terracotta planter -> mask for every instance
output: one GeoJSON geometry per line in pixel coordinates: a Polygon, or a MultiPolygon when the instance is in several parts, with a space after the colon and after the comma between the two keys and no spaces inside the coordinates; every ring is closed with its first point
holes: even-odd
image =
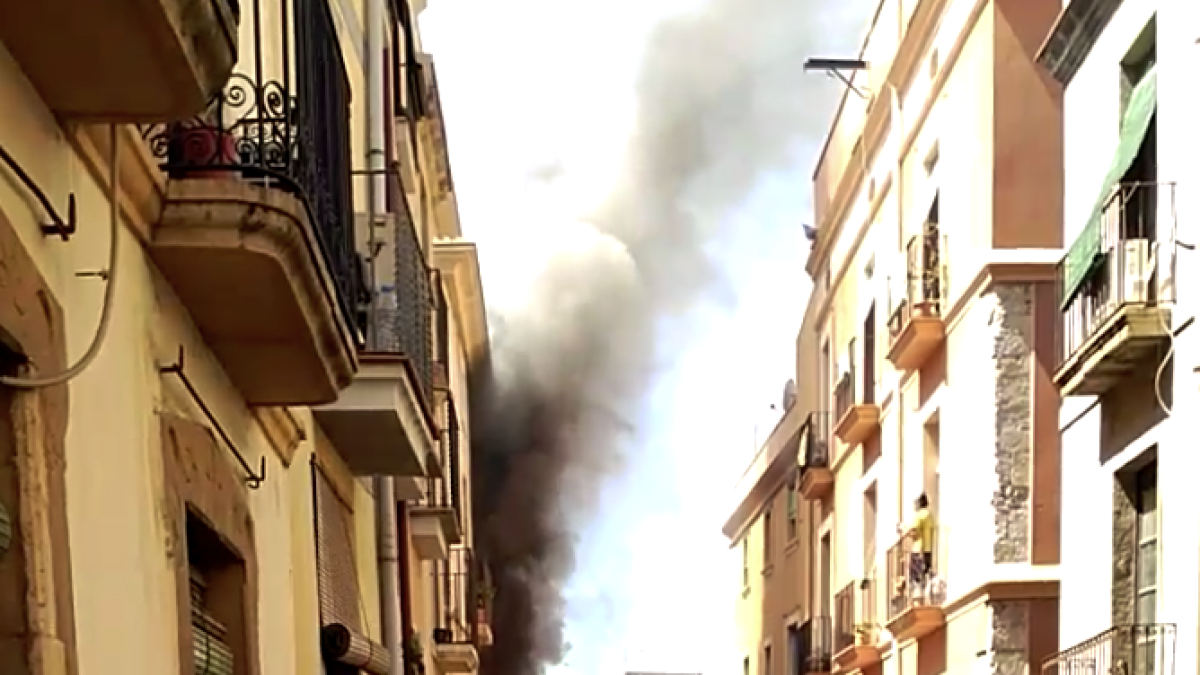
{"type": "Polygon", "coordinates": [[[238,157],[235,137],[231,134],[212,127],[205,126],[179,127],[173,134],[173,162],[187,169],[187,174],[192,177],[203,178],[232,179],[236,173],[233,169],[227,168],[236,164],[238,157]],[[203,167],[227,167],[207,169],[203,167]]]}
{"type": "Polygon", "coordinates": [[[931,317],[936,315],[934,302],[925,301],[921,302],[913,303],[913,308],[912,315],[918,317],[931,317]]]}

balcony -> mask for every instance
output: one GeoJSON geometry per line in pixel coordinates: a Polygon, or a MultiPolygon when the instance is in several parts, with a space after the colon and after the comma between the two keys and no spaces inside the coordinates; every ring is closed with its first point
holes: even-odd
{"type": "Polygon", "coordinates": [[[1172,624],[1136,624],[1111,628],[1083,642],[1050,657],[1042,663],[1041,675],[1109,674],[1150,675],[1174,675],[1175,669],[1176,627],[1172,624]]]}
{"type": "Polygon", "coordinates": [[[474,673],[479,667],[478,649],[478,572],[469,548],[455,548],[448,559],[434,564],[434,591],[436,626],[433,631],[434,645],[434,659],[441,673],[474,673]]]}
{"type": "Polygon", "coordinates": [[[462,542],[462,522],[460,485],[461,473],[460,429],[456,410],[451,399],[447,407],[447,424],[439,444],[440,456],[431,465],[431,475],[425,479],[424,495],[410,511],[410,517],[413,541],[420,558],[426,560],[444,560],[448,554],[449,547],[462,542]]]}
{"type": "Polygon", "coordinates": [[[15,1],[0,3],[0,39],[47,104],[61,118],[93,122],[147,123],[181,118],[198,113],[226,82],[237,58],[240,11],[238,0],[40,0],[35,2],[15,1]]]}
{"type": "Polygon", "coordinates": [[[1100,211],[1097,226],[1087,228],[1058,267],[1058,281],[1062,297],[1059,365],[1054,378],[1064,396],[1101,395],[1138,370],[1156,367],[1162,348],[1170,340],[1171,324],[1169,305],[1174,296],[1164,278],[1169,271],[1168,251],[1158,245],[1158,231],[1175,232],[1175,222],[1158,223],[1159,200],[1167,200],[1174,205],[1174,185],[1157,183],[1119,184],[1100,211]]]}
{"type": "Polygon", "coordinates": [[[823,500],[831,494],[834,483],[834,476],[830,467],[830,455],[829,414],[825,412],[812,412],[806,419],[800,431],[800,446],[803,462],[800,472],[799,490],[804,499],[812,501],[823,500]]]}
{"type": "MultiPolygon", "coordinates": [[[[271,32],[256,21],[254,39],[246,59],[203,114],[186,121],[143,128],[143,135],[168,176],[165,204],[149,245],[150,253],[247,402],[253,405],[319,405],[333,402],[352,379],[357,367],[358,308],[368,297],[355,247],[350,185],[349,86],[333,21],[324,2],[297,0],[289,23],[271,32]],[[276,80],[271,70],[286,67],[292,75],[276,80]]],[[[253,7],[256,17],[262,4],[272,0],[256,0],[253,7]]]]}
{"type": "Polygon", "coordinates": [[[875,619],[875,609],[876,599],[873,575],[848,583],[834,598],[835,611],[833,637],[833,660],[839,671],[849,671],[866,668],[879,662],[882,656],[878,644],[878,626],[875,619]]]}
{"type": "Polygon", "coordinates": [[[848,448],[853,448],[869,438],[879,429],[880,410],[873,400],[873,384],[864,388],[864,400],[860,402],[856,396],[856,373],[852,367],[839,381],[834,390],[834,417],[837,421],[834,433],[848,448]]]}
{"type": "Polygon", "coordinates": [[[832,672],[832,622],[830,617],[814,617],[803,624],[800,629],[800,675],[825,675],[832,672]]]}
{"type": "Polygon", "coordinates": [[[941,261],[942,241],[936,223],[927,223],[922,233],[910,239],[906,247],[906,266],[905,291],[902,298],[895,302],[888,321],[890,345],[887,358],[896,369],[903,371],[918,371],[945,339],[945,323],[942,316],[945,281],[945,268],[941,261]]]}
{"type": "Polygon", "coordinates": [[[886,589],[890,596],[887,605],[887,629],[897,642],[918,639],[931,633],[945,625],[945,613],[942,606],[945,601],[944,556],[940,556],[939,540],[941,533],[934,527],[933,541],[924,547],[910,535],[903,535],[888,552],[886,589]]]}
{"type": "Polygon", "coordinates": [[[425,493],[417,476],[440,475],[439,454],[434,441],[433,386],[431,297],[433,292],[431,277],[401,190],[398,197],[396,211],[383,220],[387,227],[376,226],[375,238],[379,249],[372,266],[379,290],[371,309],[367,335],[367,349],[360,356],[360,369],[353,381],[336,402],[314,409],[314,414],[356,474],[404,477],[397,485],[397,499],[417,500],[425,493]]]}

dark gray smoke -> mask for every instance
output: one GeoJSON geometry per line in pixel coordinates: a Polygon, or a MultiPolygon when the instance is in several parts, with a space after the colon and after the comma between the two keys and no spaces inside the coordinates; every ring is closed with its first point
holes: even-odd
{"type": "MultiPolygon", "coordinates": [[[[712,0],[692,12],[663,22],[652,34],[641,65],[636,123],[615,190],[587,224],[563,225],[568,249],[548,262],[524,308],[493,319],[493,361],[473,364],[473,429],[477,538],[497,584],[493,620],[495,643],[483,658],[485,675],[536,675],[565,656],[563,586],[574,568],[577,532],[592,514],[599,487],[624,465],[648,390],[658,370],[681,345],[659,342],[663,321],[680,321],[722,289],[721,262],[713,247],[756,233],[722,231],[731,211],[741,205],[764,176],[794,167],[803,151],[819,147],[841,88],[801,69],[806,57],[830,51],[839,56],[853,56],[864,20],[863,0],[712,0]]],[[[807,194],[807,181],[798,181],[795,190],[807,194]]],[[[795,213],[796,227],[806,214],[795,213]]]]}

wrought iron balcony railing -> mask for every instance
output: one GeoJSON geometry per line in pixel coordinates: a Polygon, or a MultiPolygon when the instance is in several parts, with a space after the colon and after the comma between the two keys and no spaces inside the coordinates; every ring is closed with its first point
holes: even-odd
{"type": "Polygon", "coordinates": [[[1173,675],[1175,671],[1176,626],[1172,624],[1134,624],[1111,628],[1083,642],[1050,657],[1042,663],[1041,675],[1173,675]]]}
{"type": "Polygon", "coordinates": [[[834,600],[835,612],[833,634],[833,651],[836,653],[857,645],[870,645],[874,643],[878,625],[875,612],[876,598],[874,574],[870,574],[865,578],[852,581],[836,594],[834,600]]]}
{"type": "Polygon", "coordinates": [[[811,412],[806,419],[801,430],[801,436],[803,440],[804,466],[815,468],[828,468],[831,457],[830,448],[830,417],[828,412],[811,412]]]}
{"type": "Polygon", "coordinates": [[[446,416],[437,446],[438,450],[438,465],[440,472],[425,477],[425,494],[418,503],[422,506],[433,508],[453,508],[457,524],[462,525],[461,447],[461,430],[457,409],[452,399],[448,399],[445,410],[446,416]]]}
{"type": "Polygon", "coordinates": [[[307,208],[324,264],[334,282],[338,305],[348,326],[359,327],[358,308],[368,297],[355,244],[350,167],[350,87],[334,22],[326,0],[241,0],[243,17],[249,21],[253,39],[243,42],[242,58],[232,78],[211,102],[205,113],[190,120],[141,128],[152,153],[170,177],[226,178],[253,182],[296,195],[307,208]]]}
{"type": "Polygon", "coordinates": [[[832,624],[831,617],[826,616],[812,617],[802,625],[800,631],[800,656],[799,661],[800,675],[807,675],[811,673],[832,673],[832,657],[833,653],[832,624]]]}
{"type": "Polygon", "coordinates": [[[901,297],[888,299],[891,306],[888,321],[888,330],[892,341],[898,338],[913,316],[940,316],[943,310],[945,282],[945,266],[942,260],[944,242],[936,223],[926,223],[921,233],[914,236],[907,242],[905,253],[906,267],[903,293],[901,297]]]}
{"type": "Polygon", "coordinates": [[[383,284],[377,304],[376,342],[372,347],[377,351],[403,355],[408,361],[417,391],[428,411],[433,411],[434,358],[433,324],[436,307],[434,296],[434,275],[429,267],[403,190],[398,188],[400,209],[395,214],[394,253],[391,284],[383,284]]]}
{"type": "MultiPolygon", "coordinates": [[[[1076,354],[1119,310],[1128,305],[1150,306],[1168,304],[1174,300],[1173,289],[1162,281],[1170,274],[1171,251],[1159,244],[1161,235],[1174,233],[1175,184],[1171,183],[1127,183],[1118,185],[1100,212],[1099,243],[1094,255],[1082,261],[1074,252],[1064,258],[1056,270],[1062,316],[1058,363],[1062,364],[1076,354]],[[1160,200],[1170,214],[1171,222],[1160,222],[1160,200]]],[[[1097,236],[1088,230],[1080,236],[1097,236]]]]}
{"type": "Polygon", "coordinates": [[[854,366],[852,364],[850,370],[844,373],[835,386],[833,394],[834,406],[834,420],[840,420],[846,413],[856,402],[856,379],[854,366]]]}
{"type": "Polygon", "coordinates": [[[478,571],[471,549],[464,547],[452,548],[448,559],[435,562],[433,575],[435,584],[434,605],[436,626],[433,631],[433,637],[436,644],[477,644],[479,618],[478,585],[478,571]]]}
{"type": "Polygon", "coordinates": [[[942,532],[940,528],[933,527],[929,534],[931,542],[921,542],[912,534],[903,534],[887,553],[887,570],[886,587],[888,595],[887,610],[887,622],[891,621],[914,607],[927,605],[940,606],[945,600],[945,573],[944,556],[939,555],[942,532]]]}

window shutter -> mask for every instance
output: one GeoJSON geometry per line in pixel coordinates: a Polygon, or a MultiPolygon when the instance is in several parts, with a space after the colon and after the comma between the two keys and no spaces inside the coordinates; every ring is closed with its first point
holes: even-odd
{"type": "Polygon", "coordinates": [[[192,570],[190,587],[191,603],[191,617],[193,652],[193,675],[232,675],[234,671],[234,654],[225,642],[226,630],[207,610],[205,603],[206,588],[203,578],[196,570],[192,570]]]}
{"type": "Polygon", "coordinates": [[[356,632],[362,631],[359,593],[353,541],[353,511],[339,496],[323,472],[314,465],[314,473],[317,519],[317,564],[320,617],[322,625],[341,624],[356,632]]]}

